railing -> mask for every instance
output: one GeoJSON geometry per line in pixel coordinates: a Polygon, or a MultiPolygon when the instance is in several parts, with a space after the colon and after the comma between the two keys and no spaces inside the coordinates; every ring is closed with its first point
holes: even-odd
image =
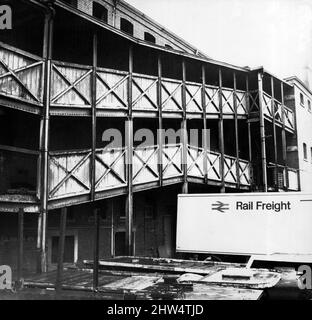
{"type": "Polygon", "coordinates": [[[238,181],[236,172],[237,168],[237,159],[234,157],[229,156],[225,156],[224,159],[224,165],[225,163],[224,170],[224,178],[225,182],[230,183],[237,183],[238,181]]]}
{"type": "Polygon", "coordinates": [[[132,106],[133,110],[139,110],[156,111],[158,110],[157,97],[157,92],[158,78],[149,76],[139,75],[134,75],[132,84],[132,99],[133,97],[132,106]]]}
{"type": "Polygon", "coordinates": [[[0,42],[0,95],[3,95],[30,103],[41,105],[42,104],[43,88],[43,60],[39,57],[32,55],[28,53],[6,45],[0,42]]]}
{"type": "Polygon", "coordinates": [[[90,176],[91,160],[91,150],[82,150],[80,151],[58,152],[50,152],[49,157],[49,198],[57,198],[61,197],[85,194],[89,193],[91,190],[90,176]]]}
{"type": "Polygon", "coordinates": [[[236,93],[237,109],[237,113],[240,115],[247,115],[248,113],[248,93],[244,91],[240,90],[237,90],[236,93]]]}
{"type": "Polygon", "coordinates": [[[114,188],[122,187],[127,185],[126,170],[126,152],[125,148],[115,149],[109,149],[105,148],[96,150],[96,159],[95,182],[95,191],[102,191],[114,188]]]}
{"type": "Polygon", "coordinates": [[[295,116],[293,111],[287,107],[285,105],[284,109],[285,121],[285,126],[289,128],[294,130],[295,128],[295,116]]]}
{"type": "Polygon", "coordinates": [[[291,190],[295,191],[299,191],[299,182],[298,178],[299,174],[299,170],[289,168],[285,168],[285,174],[288,174],[288,189],[291,190]]]}
{"type": "Polygon", "coordinates": [[[207,156],[208,166],[207,170],[208,174],[208,179],[217,181],[221,181],[222,177],[221,176],[221,154],[216,152],[208,151],[207,152],[207,156]]]}
{"type": "Polygon", "coordinates": [[[163,111],[174,112],[181,112],[183,111],[182,98],[182,81],[173,80],[169,79],[162,79],[161,83],[162,93],[162,109],[163,111]]]}
{"type": "Polygon", "coordinates": [[[202,103],[202,85],[196,83],[188,82],[186,84],[186,111],[188,112],[197,113],[201,113],[203,112],[202,103]]]}
{"type": "Polygon", "coordinates": [[[179,177],[183,175],[182,162],[182,144],[169,144],[163,146],[162,155],[162,171],[163,177],[164,179],[176,177],[179,177]]]}
{"type": "Polygon", "coordinates": [[[219,88],[214,86],[210,86],[206,85],[205,88],[206,106],[206,112],[207,114],[211,114],[220,113],[219,100],[219,88]]]}
{"type": "MultiPolygon", "coordinates": [[[[49,157],[49,198],[53,199],[72,196],[89,194],[91,191],[91,159],[92,152],[89,150],[83,150],[63,152],[50,152],[49,157]]],[[[158,145],[143,147],[135,147],[133,150],[133,185],[140,185],[159,181],[161,167],[163,180],[183,177],[182,144],[170,144],[163,146],[162,153],[162,165],[159,164],[160,156],[160,150],[158,145]]],[[[95,191],[99,192],[127,186],[126,165],[126,148],[116,148],[110,149],[104,148],[102,149],[97,149],[95,155],[95,191]]],[[[220,182],[222,178],[221,175],[221,156],[219,153],[208,151],[206,156],[203,148],[199,148],[188,145],[187,150],[187,175],[190,177],[201,178],[205,178],[205,170],[207,170],[207,176],[209,180],[220,182]],[[207,160],[207,166],[203,165],[207,160]]],[[[237,184],[238,180],[236,172],[237,161],[235,157],[224,156],[225,178],[225,182],[232,184],[237,184]]],[[[248,161],[239,159],[239,177],[241,185],[249,186],[251,182],[250,179],[250,165],[248,161]]]]}
{"type": "Polygon", "coordinates": [[[250,114],[254,113],[258,113],[259,111],[259,91],[257,90],[253,90],[249,91],[249,110],[248,110],[250,114]]]}
{"type": "Polygon", "coordinates": [[[16,193],[20,194],[29,193],[34,193],[37,191],[38,165],[38,160],[39,152],[27,150],[25,149],[0,145],[0,193],[16,193]]]}
{"type": "Polygon", "coordinates": [[[250,185],[251,183],[251,166],[250,162],[243,160],[239,159],[239,174],[240,184],[243,185],[250,185]]]}
{"type": "Polygon", "coordinates": [[[111,70],[103,69],[98,68],[96,74],[96,108],[124,110],[128,108],[128,103],[127,99],[128,95],[128,82],[129,74],[126,72],[120,72],[111,70]]]}
{"type": "Polygon", "coordinates": [[[235,90],[222,88],[222,109],[224,114],[234,114],[235,112],[234,103],[234,99],[233,94],[234,96],[234,91],[235,90]]]}
{"type": "Polygon", "coordinates": [[[270,119],[272,119],[274,114],[275,120],[277,123],[282,124],[283,122],[283,110],[284,108],[284,116],[285,126],[287,129],[294,130],[295,128],[295,122],[294,113],[292,110],[285,106],[282,108],[282,105],[278,100],[274,99],[274,108],[272,111],[272,100],[273,98],[271,96],[264,92],[263,95],[263,109],[264,115],[270,119]]]}
{"type": "MultiPolygon", "coordinates": [[[[44,62],[42,58],[4,44],[0,42],[0,94],[30,103],[42,105],[43,99],[43,84],[44,62]]],[[[91,108],[92,96],[92,67],[88,66],[56,61],[52,61],[51,68],[51,107],[84,108],[91,108]]],[[[161,103],[158,95],[159,77],[133,73],[132,81],[132,110],[137,111],[158,111],[160,102],[163,113],[182,112],[183,108],[182,96],[183,82],[180,80],[161,78],[161,103]]],[[[105,68],[96,68],[96,105],[97,109],[118,110],[127,110],[129,106],[128,95],[129,85],[129,73],[105,68]]],[[[202,113],[205,107],[207,114],[218,114],[220,107],[219,103],[220,95],[219,87],[205,85],[205,97],[206,105],[203,107],[203,88],[201,83],[185,82],[185,93],[186,99],[185,104],[186,112],[193,113],[202,113]]],[[[236,99],[237,111],[238,115],[248,115],[246,91],[237,90],[235,95],[233,89],[222,88],[222,107],[225,114],[234,114],[234,99],[236,99]]]]}
{"type": "Polygon", "coordinates": [[[299,179],[298,181],[299,174],[299,170],[287,167],[280,165],[276,165],[273,163],[269,163],[268,166],[268,185],[270,188],[285,189],[291,190],[294,191],[299,191],[299,179]]]}
{"type": "MultiPolygon", "coordinates": [[[[209,180],[221,181],[221,154],[216,152],[207,151],[207,157],[205,157],[204,149],[195,147],[188,145],[187,161],[188,165],[188,175],[193,177],[204,178],[205,174],[204,164],[207,160],[207,176],[209,180]]],[[[226,183],[235,184],[239,182],[241,185],[245,185],[247,186],[251,184],[250,163],[247,161],[241,159],[237,160],[236,158],[226,155],[224,158],[224,179],[226,183]],[[239,177],[237,177],[237,167],[239,171],[239,177]]]]}
{"type": "Polygon", "coordinates": [[[203,148],[199,148],[188,145],[187,150],[187,163],[188,165],[187,172],[189,176],[204,178],[205,173],[204,170],[204,160],[205,162],[204,155],[204,150],[203,148]]]}
{"type": "Polygon", "coordinates": [[[51,106],[81,107],[91,107],[91,80],[92,68],[74,65],[66,63],[53,62],[52,66],[51,75],[52,79],[51,84],[51,106]]]}
{"type": "Polygon", "coordinates": [[[134,149],[133,154],[133,184],[140,184],[159,180],[159,169],[158,171],[159,156],[158,154],[159,146],[150,146],[146,147],[138,147],[134,149]]]}

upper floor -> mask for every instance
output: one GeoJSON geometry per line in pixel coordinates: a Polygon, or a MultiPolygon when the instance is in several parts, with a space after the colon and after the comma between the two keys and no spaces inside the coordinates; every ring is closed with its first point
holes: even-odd
{"type": "Polygon", "coordinates": [[[304,191],[312,191],[311,183],[312,175],[312,133],[311,129],[312,117],[312,93],[308,86],[302,82],[299,78],[295,77],[291,77],[286,79],[293,87],[293,95],[287,97],[288,101],[293,105],[295,105],[295,111],[297,126],[296,135],[297,145],[290,151],[297,154],[301,176],[301,181],[302,187],[304,191]]]}
{"type": "MultiPolygon", "coordinates": [[[[287,132],[287,141],[292,142],[296,129],[295,108],[285,97],[292,94],[293,87],[262,69],[251,70],[213,60],[186,52],[180,52],[133,38],[111,26],[58,1],[53,6],[53,32],[47,32],[46,12],[34,1],[21,2],[11,0],[15,18],[14,29],[0,34],[0,116],[4,133],[1,138],[11,137],[12,141],[0,142],[1,156],[1,192],[6,194],[7,199],[13,199],[17,195],[31,193],[36,202],[40,198],[42,161],[42,122],[49,117],[48,180],[48,195],[51,205],[60,206],[64,204],[89,201],[92,191],[97,199],[125,193],[130,182],[136,191],[157,187],[166,184],[181,183],[185,180],[248,191],[254,186],[253,168],[261,167],[259,123],[262,112],[266,128],[278,127],[278,138],[283,136],[281,131],[287,132]],[[124,121],[132,118],[136,128],[147,126],[156,132],[158,127],[178,129],[184,119],[188,136],[192,128],[211,129],[214,147],[204,144],[194,145],[188,137],[175,143],[169,143],[160,139],[144,147],[130,143],[111,148],[89,140],[97,138],[105,129],[123,127],[124,121]],[[10,123],[19,123],[24,132],[10,129],[10,123]],[[129,176],[127,160],[131,154],[133,171],[129,176]],[[248,130],[250,123],[253,128],[254,136],[248,130]],[[220,120],[224,127],[220,131],[220,120]]],[[[272,184],[277,184],[279,178],[281,188],[298,190],[297,165],[270,156],[272,144],[267,138],[266,142],[268,157],[268,166],[276,169],[280,164],[278,177],[272,176],[272,184]]],[[[129,139],[124,129],[121,129],[124,140],[129,139]]],[[[278,148],[282,149],[282,141],[278,140],[278,148]]]]}
{"type": "Polygon", "coordinates": [[[121,0],[62,0],[60,1],[70,6],[72,9],[76,9],[94,18],[99,22],[106,24],[115,28],[130,36],[152,44],[179,51],[186,52],[206,57],[206,55],[190,44],[175,34],[165,28],[126,2],[121,0]]]}

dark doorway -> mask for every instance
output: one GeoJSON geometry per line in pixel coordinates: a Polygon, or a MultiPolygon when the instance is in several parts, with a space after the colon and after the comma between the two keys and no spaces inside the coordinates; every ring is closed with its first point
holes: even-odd
{"type": "Polygon", "coordinates": [[[115,235],[115,256],[125,256],[126,254],[126,249],[125,245],[126,241],[126,233],[124,232],[116,232],[115,235]]]}
{"type": "MultiPolygon", "coordinates": [[[[64,263],[74,263],[75,257],[74,259],[75,243],[75,237],[73,236],[67,236],[65,237],[64,254],[64,263]]],[[[52,239],[52,256],[51,261],[53,264],[58,262],[58,252],[59,240],[59,236],[53,236],[52,239]]]]}

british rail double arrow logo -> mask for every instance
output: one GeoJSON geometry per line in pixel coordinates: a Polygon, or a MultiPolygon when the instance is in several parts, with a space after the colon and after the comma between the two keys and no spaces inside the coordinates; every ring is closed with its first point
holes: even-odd
{"type": "Polygon", "coordinates": [[[229,204],[222,203],[221,201],[217,201],[217,202],[212,204],[212,210],[214,211],[218,211],[222,213],[225,213],[228,209],[229,211],[229,204]]]}

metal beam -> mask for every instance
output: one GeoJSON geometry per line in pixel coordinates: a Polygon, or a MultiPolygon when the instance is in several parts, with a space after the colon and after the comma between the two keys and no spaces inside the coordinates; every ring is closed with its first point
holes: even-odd
{"type": "Polygon", "coordinates": [[[207,142],[208,136],[207,125],[206,104],[206,87],[205,89],[206,83],[206,72],[205,65],[202,65],[202,71],[201,69],[202,75],[202,91],[201,98],[202,96],[201,103],[202,101],[203,119],[203,126],[204,130],[203,135],[203,144],[204,154],[203,158],[204,164],[203,163],[204,175],[204,183],[207,184],[208,182],[208,140],[207,142]]]}
{"type": "Polygon", "coordinates": [[[275,112],[276,114],[275,107],[275,100],[274,83],[274,79],[271,75],[270,79],[271,81],[271,109],[273,120],[272,118],[273,137],[274,160],[274,165],[275,163],[274,170],[274,178],[275,184],[274,189],[275,187],[275,191],[278,191],[278,166],[277,162],[278,158],[277,151],[277,140],[276,125],[276,121],[275,112]]]}
{"type": "Polygon", "coordinates": [[[48,176],[49,154],[49,136],[50,114],[50,104],[51,82],[51,66],[52,50],[53,28],[53,13],[45,15],[44,39],[43,53],[44,61],[44,96],[43,103],[44,107],[43,114],[40,125],[40,149],[41,153],[40,158],[40,170],[39,174],[40,178],[40,194],[41,208],[38,220],[38,232],[37,247],[39,255],[38,260],[38,264],[39,270],[37,271],[43,272],[47,271],[46,242],[47,216],[48,212],[48,176]]]}
{"type": "Polygon", "coordinates": [[[126,200],[126,250],[128,255],[131,256],[133,255],[134,242],[133,235],[133,127],[132,104],[132,94],[133,62],[133,49],[130,45],[129,52],[129,68],[128,91],[128,118],[126,124],[126,128],[125,133],[126,137],[127,163],[127,168],[128,190],[126,200]]]}
{"type": "Polygon", "coordinates": [[[281,84],[281,97],[282,121],[282,152],[283,162],[285,173],[286,180],[285,182],[287,191],[289,188],[289,179],[287,161],[287,142],[286,133],[285,126],[286,128],[285,121],[285,110],[284,91],[284,85],[282,81],[281,84]]]}
{"type": "Polygon", "coordinates": [[[158,58],[158,77],[157,98],[157,102],[159,110],[158,111],[158,135],[159,152],[158,163],[159,181],[159,185],[162,186],[163,184],[163,167],[162,163],[163,147],[163,136],[162,132],[163,128],[162,109],[162,82],[161,84],[162,78],[162,65],[161,56],[159,53],[158,58]]]}
{"type": "Polygon", "coordinates": [[[262,176],[262,181],[263,191],[266,192],[268,191],[267,180],[267,167],[266,148],[266,144],[265,127],[265,123],[263,109],[263,75],[259,71],[258,76],[258,81],[259,101],[259,107],[260,127],[261,151],[261,156],[262,176]]]}
{"type": "Polygon", "coordinates": [[[97,95],[96,92],[97,82],[96,78],[97,58],[97,34],[93,34],[93,64],[92,73],[91,96],[91,105],[92,111],[91,109],[92,116],[91,114],[92,136],[92,144],[91,167],[91,201],[95,201],[95,194],[96,172],[96,134],[97,130],[96,111],[96,99],[97,95]]]}
{"type": "Polygon", "coordinates": [[[237,188],[240,189],[240,183],[241,185],[240,178],[240,171],[239,162],[240,158],[239,153],[239,142],[238,123],[238,116],[237,97],[237,81],[236,74],[234,71],[233,75],[234,91],[233,95],[234,115],[235,136],[235,143],[236,163],[236,168],[237,184],[237,188]]]}
{"type": "Polygon", "coordinates": [[[183,161],[182,165],[183,171],[183,180],[182,193],[187,195],[188,191],[188,182],[187,169],[188,171],[187,164],[187,152],[188,138],[187,128],[186,107],[186,68],[185,61],[183,58],[182,65],[182,99],[183,117],[181,122],[182,138],[182,146],[183,144],[182,153],[182,157],[183,161]]]}
{"type": "Polygon", "coordinates": [[[220,192],[225,194],[225,169],[224,171],[225,166],[224,161],[225,161],[224,152],[224,128],[223,107],[223,103],[222,88],[223,84],[222,77],[222,71],[220,67],[219,69],[219,108],[220,112],[218,125],[219,135],[219,150],[221,155],[220,159],[221,163],[220,166],[221,184],[221,188],[220,192]]]}
{"type": "MultiPolygon", "coordinates": [[[[251,185],[253,188],[253,182],[254,184],[253,177],[253,167],[252,163],[253,159],[252,152],[252,142],[251,125],[250,121],[247,122],[248,130],[248,157],[250,164],[250,175],[251,185]]],[[[247,111],[249,115],[250,105],[250,101],[249,82],[249,78],[247,74],[246,76],[246,86],[247,104],[246,102],[247,110],[247,111]]]]}

